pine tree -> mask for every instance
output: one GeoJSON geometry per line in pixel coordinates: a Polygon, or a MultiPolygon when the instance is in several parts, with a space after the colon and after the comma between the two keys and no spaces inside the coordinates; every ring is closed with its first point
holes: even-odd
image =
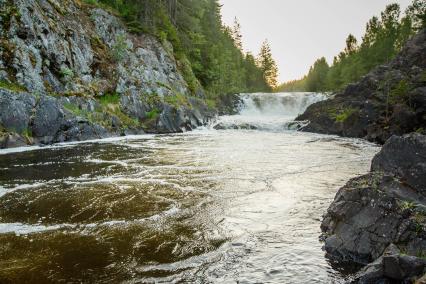
{"type": "Polygon", "coordinates": [[[278,72],[278,68],[276,63],[274,59],[273,58],[271,48],[269,43],[266,39],[262,44],[261,48],[257,61],[259,68],[262,70],[264,77],[265,80],[271,88],[275,88],[277,86],[278,72]]]}
{"type": "Polygon", "coordinates": [[[243,50],[243,46],[241,30],[241,26],[237,18],[235,17],[234,21],[234,25],[232,29],[232,37],[234,41],[235,45],[238,49],[242,51],[243,50]]]}
{"type": "Polygon", "coordinates": [[[346,40],[346,45],[345,52],[347,55],[351,55],[355,53],[357,51],[358,47],[358,43],[356,37],[351,34],[349,34],[348,38],[346,40]]]}

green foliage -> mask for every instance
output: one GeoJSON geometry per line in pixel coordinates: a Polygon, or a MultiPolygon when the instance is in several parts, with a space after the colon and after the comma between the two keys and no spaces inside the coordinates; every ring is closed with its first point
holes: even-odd
{"type": "Polygon", "coordinates": [[[99,108],[92,112],[80,109],[77,105],[70,103],[64,103],[63,106],[65,109],[72,113],[76,116],[85,118],[89,121],[100,125],[106,128],[111,128],[111,116],[115,116],[119,119],[122,124],[122,128],[135,128],[141,126],[138,120],[130,117],[122,112],[119,103],[119,96],[115,94],[111,95],[107,95],[99,99],[100,108],[99,108]]]}
{"type": "Polygon", "coordinates": [[[74,77],[74,73],[73,70],[72,70],[67,67],[62,67],[60,71],[60,74],[61,78],[66,79],[64,80],[72,79],[74,77]]]}
{"type": "Polygon", "coordinates": [[[407,210],[414,210],[415,208],[415,204],[413,202],[405,201],[401,201],[400,203],[399,201],[399,206],[402,211],[407,210]]]}
{"type": "Polygon", "coordinates": [[[369,72],[378,65],[388,62],[395,57],[405,44],[409,38],[422,28],[426,26],[426,3],[422,0],[413,0],[412,4],[409,6],[402,17],[399,4],[389,4],[381,14],[380,18],[374,17],[367,23],[365,32],[360,45],[353,35],[348,36],[345,49],[336,56],[331,67],[327,68],[324,62],[319,67],[319,59],[314,65],[307,76],[299,80],[289,82],[282,85],[277,89],[281,91],[293,90],[302,91],[335,91],[340,89],[351,83],[356,81],[369,72]]]}
{"type": "Polygon", "coordinates": [[[271,88],[277,88],[278,68],[275,61],[272,56],[272,53],[271,48],[267,40],[262,45],[260,53],[258,59],[258,65],[262,71],[264,76],[265,81],[266,81],[271,88]]]}
{"type": "Polygon", "coordinates": [[[359,109],[350,108],[346,108],[342,110],[330,109],[328,111],[328,115],[338,123],[342,123],[346,121],[350,116],[359,111],[357,110],[359,109]]]}
{"type": "Polygon", "coordinates": [[[112,94],[107,94],[103,96],[98,99],[99,103],[104,106],[109,106],[107,105],[113,104],[114,105],[119,104],[120,100],[120,95],[116,93],[112,94]]]}
{"type": "Polygon", "coordinates": [[[111,51],[112,52],[112,56],[116,62],[120,62],[125,59],[125,57],[129,48],[129,46],[127,42],[127,38],[125,34],[120,34],[116,36],[114,44],[111,51]]]}
{"type": "Polygon", "coordinates": [[[409,95],[408,95],[410,88],[409,83],[405,80],[401,80],[389,93],[389,101],[391,104],[402,103],[409,103],[409,95]]]}
{"type": "Polygon", "coordinates": [[[342,112],[336,116],[335,121],[338,122],[342,123],[346,121],[351,115],[357,112],[357,110],[356,109],[352,109],[348,108],[350,109],[346,109],[342,112]]]}
{"type": "Polygon", "coordinates": [[[65,109],[77,116],[81,117],[85,117],[87,114],[88,113],[80,109],[77,105],[69,103],[64,103],[63,106],[65,109]]]}
{"type": "Polygon", "coordinates": [[[183,106],[190,107],[191,105],[188,100],[188,98],[184,95],[180,94],[176,94],[173,96],[166,96],[164,99],[164,101],[171,105],[176,107],[183,106]]]}
{"type": "Polygon", "coordinates": [[[160,111],[156,108],[155,108],[150,111],[146,113],[146,118],[149,120],[155,120],[159,117],[160,113],[160,111]]]}
{"type": "Polygon", "coordinates": [[[0,80],[0,88],[6,89],[15,92],[24,92],[28,90],[24,87],[16,83],[0,80]]]}
{"type": "MultiPolygon", "coordinates": [[[[186,81],[190,90],[195,94],[202,85],[209,95],[214,97],[220,94],[255,91],[265,91],[270,89],[266,80],[265,71],[258,66],[252,55],[247,55],[242,52],[241,37],[239,24],[232,29],[223,26],[220,11],[220,5],[218,0],[204,0],[200,1],[188,0],[170,0],[166,1],[152,0],[86,0],[86,3],[93,5],[107,6],[116,11],[126,23],[131,32],[142,32],[149,33],[157,37],[167,47],[166,41],[172,44],[175,57],[178,61],[178,66],[186,81]]],[[[118,61],[122,60],[126,46],[123,40],[116,40],[116,44],[113,48],[113,57],[118,61]]]]}
{"type": "Polygon", "coordinates": [[[217,106],[217,102],[213,99],[206,99],[206,103],[209,108],[215,109],[217,106]]]}
{"type": "Polygon", "coordinates": [[[32,132],[30,129],[27,128],[22,131],[22,135],[27,139],[29,139],[33,137],[32,132]]]}

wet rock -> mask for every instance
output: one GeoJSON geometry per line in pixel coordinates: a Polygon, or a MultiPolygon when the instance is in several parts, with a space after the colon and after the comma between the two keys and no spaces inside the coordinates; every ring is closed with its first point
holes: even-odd
{"type": "Polygon", "coordinates": [[[41,97],[36,109],[32,128],[34,136],[39,138],[43,137],[43,143],[48,144],[53,142],[63,122],[64,114],[61,107],[56,99],[51,97],[45,96],[41,97]]]}
{"type": "Polygon", "coordinates": [[[385,251],[383,255],[374,262],[368,265],[358,273],[353,283],[363,284],[378,283],[413,283],[413,281],[424,274],[426,267],[426,260],[413,256],[403,255],[395,245],[391,244],[385,251]]]}
{"type": "Polygon", "coordinates": [[[233,115],[238,113],[240,106],[242,102],[240,96],[236,94],[227,94],[225,95],[220,95],[218,101],[218,105],[219,115],[233,115]]]}
{"type": "Polygon", "coordinates": [[[12,92],[2,89],[0,89],[0,125],[12,132],[16,132],[21,133],[27,130],[30,124],[32,112],[34,107],[35,107],[36,101],[34,97],[30,95],[24,93],[20,93],[16,94],[12,92]]]}
{"type": "Polygon", "coordinates": [[[0,148],[7,148],[20,147],[28,145],[30,141],[22,136],[18,134],[14,133],[10,133],[0,136],[0,148]]]}
{"type": "Polygon", "coordinates": [[[248,123],[234,124],[220,123],[216,125],[213,128],[217,130],[226,130],[230,129],[239,130],[254,130],[258,129],[258,127],[254,125],[248,123]]]}
{"type": "MultiPolygon", "coordinates": [[[[379,272],[389,278],[396,279],[411,277],[414,272],[418,274],[418,260],[415,256],[424,254],[426,250],[426,215],[424,209],[426,205],[425,179],[426,175],[425,159],[426,155],[426,136],[418,134],[412,134],[401,137],[393,136],[375,157],[372,164],[371,173],[351,180],[344,187],[340,189],[328,210],[321,225],[327,256],[335,260],[353,263],[367,264],[382,257],[383,272],[376,263],[366,268],[373,279],[379,272]],[[394,246],[388,247],[390,243],[404,249],[406,256],[398,254],[394,246]],[[387,252],[382,256],[387,247],[387,252]]],[[[368,281],[359,283],[377,283],[368,281]]],[[[425,264],[420,261],[420,266],[425,264]]]]}
{"type": "Polygon", "coordinates": [[[163,133],[183,132],[185,130],[190,130],[191,126],[187,118],[187,115],[184,110],[180,108],[176,108],[165,103],[162,113],[160,115],[158,124],[157,128],[158,132],[163,133]]]}

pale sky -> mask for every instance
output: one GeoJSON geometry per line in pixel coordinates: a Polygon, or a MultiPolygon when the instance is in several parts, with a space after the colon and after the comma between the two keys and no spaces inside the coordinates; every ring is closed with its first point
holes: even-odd
{"type": "Polygon", "coordinates": [[[236,16],[242,27],[243,42],[245,50],[250,51],[257,55],[261,44],[266,38],[270,42],[274,57],[277,62],[280,72],[279,82],[282,82],[300,78],[308,72],[310,66],[320,57],[325,56],[330,63],[333,59],[345,46],[345,40],[349,33],[354,34],[360,41],[365,29],[365,25],[370,18],[375,15],[379,16],[387,4],[394,3],[399,3],[403,12],[412,0],[271,0],[219,0],[223,4],[222,11],[223,21],[228,25],[232,25],[236,16]]]}

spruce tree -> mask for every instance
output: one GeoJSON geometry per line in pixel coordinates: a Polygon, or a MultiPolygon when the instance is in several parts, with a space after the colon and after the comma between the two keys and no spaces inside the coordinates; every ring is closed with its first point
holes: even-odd
{"type": "Polygon", "coordinates": [[[276,63],[274,59],[273,58],[271,48],[269,43],[268,40],[265,40],[262,45],[261,48],[259,55],[257,59],[258,65],[261,70],[262,70],[264,77],[265,80],[271,88],[275,88],[277,86],[278,74],[278,68],[276,63]]]}

